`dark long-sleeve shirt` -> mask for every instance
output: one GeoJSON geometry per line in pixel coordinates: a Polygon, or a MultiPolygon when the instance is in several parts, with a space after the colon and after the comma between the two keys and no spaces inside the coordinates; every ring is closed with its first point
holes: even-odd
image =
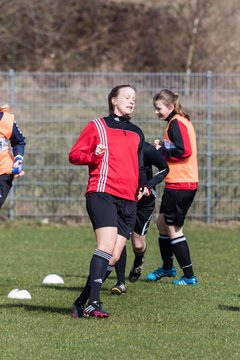
{"type": "MultiPolygon", "coordinates": [[[[12,134],[9,140],[12,148],[13,154],[14,156],[19,155],[24,156],[25,144],[26,146],[25,138],[18,126],[15,120],[13,123],[12,134]]],[[[3,112],[0,112],[0,122],[3,116],[3,112]]]]}
{"type": "Polygon", "coordinates": [[[154,146],[147,142],[145,142],[144,147],[144,166],[146,173],[147,178],[149,187],[155,189],[156,185],[161,183],[168,173],[169,172],[169,168],[166,160],[163,156],[154,146]],[[155,166],[158,170],[157,172],[154,176],[152,166],[155,166]]]}

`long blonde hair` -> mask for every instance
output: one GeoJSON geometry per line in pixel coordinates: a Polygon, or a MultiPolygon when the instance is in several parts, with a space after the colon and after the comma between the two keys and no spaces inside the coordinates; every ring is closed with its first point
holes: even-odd
{"type": "Polygon", "coordinates": [[[159,100],[166,106],[168,106],[172,104],[174,105],[174,110],[179,114],[182,116],[186,117],[189,121],[190,119],[189,115],[185,113],[182,109],[182,106],[180,101],[179,96],[177,93],[173,93],[173,92],[167,89],[163,89],[153,97],[153,102],[155,105],[155,102],[159,100]]]}

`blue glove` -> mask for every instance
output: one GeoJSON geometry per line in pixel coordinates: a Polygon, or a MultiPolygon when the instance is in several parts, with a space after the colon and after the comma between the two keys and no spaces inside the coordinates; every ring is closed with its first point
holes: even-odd
{"type": "Polygon", "coordinates": [[[23,168],[23,163],[22,165],[23,160],[23,156],[19,155],[17,155],[16,157],[15,155],[14,162],[12,170],[12,174],[14,175],[19,174],[22,172],[23,168]]]}

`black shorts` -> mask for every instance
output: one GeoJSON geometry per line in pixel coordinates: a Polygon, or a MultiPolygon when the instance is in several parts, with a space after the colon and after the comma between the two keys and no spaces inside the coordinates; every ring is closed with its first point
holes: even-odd
{"type": "Polygon", "coordinates": [[[177,225],[178,227],[182,227],[184,223],[186,215],[192,203],[198,189],[190,190],[184,190],[166,189],[165,187],[160,208],[160,213],[163,213],[165,217],[165,221],[167,225],[177,225]]]}
{"type": "Polygon", "coordinates": [[[152,195],[148,197],[144,196],[138,201],[137,206],[137,216],[135,225],[134,230],[134,232],[142,236],[146,235],[152,216],[155,206],[155,197],[156,196],[152,195]]]}
{"type": "Polygon", "coordinates": [[[136,218],[137,205],[136,202],[123,199],[114,196],[106,193],[94,192],[87,195],[86,199],[86,203],[87,211],[89,215],[94,230],[104,227],[118,227],[118,234],[128,239],[129,239],[132,233],[135,224],[136,218]]]}
{"type": "Polygon", "coordinates": [[[2,174],[4,175],[0,175],[0,208],[1,208],[7,197],[10,190],[12,186],[13,179],[13,175],[11,174],[2,174]]]}

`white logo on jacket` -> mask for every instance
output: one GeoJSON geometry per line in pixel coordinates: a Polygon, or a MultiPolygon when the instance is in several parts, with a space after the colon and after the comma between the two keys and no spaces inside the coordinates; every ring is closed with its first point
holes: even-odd
{"type": "Polygon", "coordinates": [[[9,145],[8,140],[5,138],[0,138],[0,152],[2,152],[7,149],[8,149],[9,145]]]}

